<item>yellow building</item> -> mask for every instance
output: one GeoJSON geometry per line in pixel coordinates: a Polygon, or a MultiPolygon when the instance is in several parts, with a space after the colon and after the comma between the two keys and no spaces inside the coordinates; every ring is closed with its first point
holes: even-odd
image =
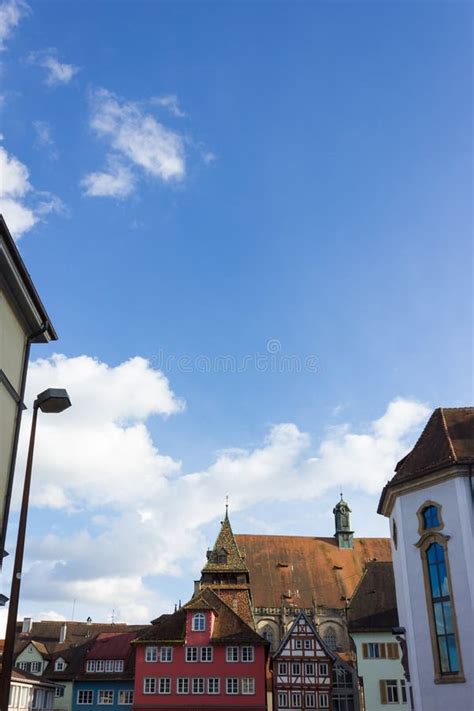
{"type": "Polygon", "coordinates": [[[57,340],[57,336],[23,261],[4,220],[0,214],[0,547],[0,566],[3,555],[18,440],[19,435],[30,347],[31,343],[46,343],[57,340]]]}

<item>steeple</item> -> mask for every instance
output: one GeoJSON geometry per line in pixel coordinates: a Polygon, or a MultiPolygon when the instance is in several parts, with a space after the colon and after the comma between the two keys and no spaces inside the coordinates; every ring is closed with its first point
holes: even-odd
{"type": "Polygon", "coordinates": [[[354,548],[353,537],[353,531],[351,530],[350,517],[351,510],[348,505],[343,499],[342,491],[340,495],[340,500],[333,509],[333,513],[335,517],[335,535],[339,548],[354,548]]]}

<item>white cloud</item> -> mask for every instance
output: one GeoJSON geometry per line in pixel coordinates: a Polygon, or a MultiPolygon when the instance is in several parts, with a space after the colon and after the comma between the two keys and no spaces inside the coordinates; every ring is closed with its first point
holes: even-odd
{"type": "Polygon", "coordinates": [[[36,145],[40,148],[45,149],[52,160],[58,160],[59,154],[55,146],[55,142],[52,136],[52,130],[50,124],[44,121],[33,121],[33,127],[36,134],[36,145]]]}
{"type": "Polygon", "coordinates": [[[158,97],[153,97],[150,99],[150,103],[167,109],[171,114],[178,118],[186,117],[186,113],[181,109],[178,98],[175,94],[158,97]]]}
{"type": "Polygon", "coordinates": [[[102,88],[92,93],[90,126],[99,137],[105,140],[112,152],[107,158],[114,168],[106,172],[91,173],[81,181],[88,195],[113,195],[124,196],[131,193],[134,184],[131,169],[141,169],[146,175],[167,182],[171,180],[180,180],[184,177],[186,168],[185,159],[184,141],[181,135],[165,127],[150,114],[144,112],[138,103],[122,101],[114,94],[102,88]],[[129,165],[124,168],[124,160],[129,165]]]}
{"type": "MultiPolygon", "coordinates": [[[[76,596],[103,610],[118,606],[119,614],[131,621],[146,621],[165,604],[150,582],[150,576],[181,576],[186,573],[183,589],[189,589],[192,576],[199,570],[206,544],[201,528],[221,514],[225,494],[230,492],[233,511],[243,511],[256,505],[270,511],[272,502],[307,502],[316,501],[338,485],[372,495],[377,494],[413,441],[414,434],[429,413],[423,404],[399,398],[391,401],[384,414],[359,432],[348,424],[327,431],[318,447],[313,446],[310,435],[291,423],[272,425],[263,443],[248,450],[233,448],[221,451],[205,470],[184,473],[180,462],[158,451],[149,431],[148,420],[153,415],[167,416],[182,411],[183,403],[174,395],[166,378],[140,357],[112,367],[86,356],[71,358],[59,355],[30,364],[27,403],[45,387],[66,386],[74,406],[60,415],[42,415],[37,441],[32,506],[69,511],[76,528],[54,531],[42,538],[29,538],[27,549],[29,571],[25,576],[25,596],[60,609],[76,596]]],[[[22,429],[23,452],[29,427],[26,416],[22,429]]]]}
{"type": "Polygon", "coordinates": [[[22,0],[8,0],[0,5],[0,51],[6,50],[6,43],[19,23],[21,19],[27,15],[30,11],[28,4],[22,0]]]}
{"type": "Polygon", "coordinates": [[[94,172],[87,175],[82,179],[81,184],[85,194],[92,197],[100,196],[117,197],[122,198],[126,197],[133,192],[135,185],[135,179],[133,173],[126,167],[120,164],[116,161],[112,161],[110,165],[109,171],[98,172],[94,172]]]}
{"type": "Polygon", "coordinates": [[[80,71],[79,67],[69,64],[60,62],[57,57],[57,50],[53,49],[47,49],[29,53],[28,58],[28,62],[36,66],[46,69],[45,83],[49,86],[53,87],[68,84],[75,75],[80,71]]]}
{"type": "Polygon", "coordinates": [[[58,197],[46,192],[35,191],[29,180],[29,172],[26,166],[14,156],[8,153],[4,147],[0,145],[0,209],[13,236],[17,239],[25,232],[32,228],[37,222],[51,212],[59,212],[63,210],[63,205],[58,197]]]}

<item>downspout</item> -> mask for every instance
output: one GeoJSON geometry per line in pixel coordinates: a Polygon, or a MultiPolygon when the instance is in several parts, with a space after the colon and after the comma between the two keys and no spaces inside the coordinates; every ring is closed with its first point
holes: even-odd
{"type": "Polygon", "coordinates": [[[15,426],[7,487],[0,542],[0,571],[3,564],[3,559],[7,554],[5,551],[5,544],[9,513],[12,493],[14,473],[16,462],[17,451],[21,424],[22,411],[27,408],[24,403],[28,365],[31,343],[37,338],[47,331],[49,327],[49,321],[45,321],[39,330],[27,337],[23,360],[23,365],[16,419],[15,426]]]}

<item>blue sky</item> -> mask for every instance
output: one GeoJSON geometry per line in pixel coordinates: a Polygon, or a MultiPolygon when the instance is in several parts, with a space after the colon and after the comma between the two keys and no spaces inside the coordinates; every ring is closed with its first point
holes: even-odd
{"type": "Polygon", "coordinates": [[[471,259],[472,87],[471,6],[466,2],[288,3],[44,2],[6,2],[10,15],[0,15],[3,159],[18,178],[18,160],[29,172],[29,188],[3,187],[3,197],[30,211],[32,227],[17,231],[19,247],[61,339],[50,347],[35,347],[33,360],[63,353],[65,359],[39,363],[30,375],[30,389],[69,379],[93,395],[68,422],[50,424],[43,437],[62,438],[62,426],[91,453],[89,488],[80,488],[86,474],[72,465],[66,448],[52,463],[39,444],[37,485],[30,521],[31,542],[23,612],[69,615],[71,598],[80,598],[77,615],[105,616],[112,606],[131,621],[152,614],[190,592],[206,547],[216,532],[225,491],[229,490],[235,530],[332,535],[331,509],[341,485],[352,506],[356,533],[384,534],[387,525],[375,512],[380,487],[420,429],[431,407],[465,405],[472,397],[472,263],[471,259]],[[151,531],[134,542],[135,570],[123,568],[118,556],[106,575],[84,564],[114,525],[135,527],[126,517],[137,511],[163,535],[154,545],[151,531]],[[124,438],[137,430],[146,440],[115,479],[103,449],[112,423],[124,438]],[[156,449],[166,460],[152,463],[168,488],[146,512],[140,496],[121,496],[130,480],[146,488],[141,476],[156,449]],[[91,431],[83,425],[95,403],[94,384],[113,375],[114,402],[91,431]],[[177,525],[189,533],[165,533],[158,499],[163,494],[177,525]],[[49,565],[53,593],[33,585],[35,565],[49,565]],[[231,356],[243,372],[222,372],[214,366],[216,356],[231,356]],[[107,478],[116,495],[93,498],[94,480],[107,478]],[[302,364],[297,372],[280,372],[286,356],[302,364]],[[96,590],[116,584],[118,592],[105,599],[96,590]],[[184,509],[202,506],[203,490],[207,498],[201,517],[184,509]],[[191,487],[179,507],[180,485],[191,487]],[[137,405],[135,388],[149,391],[137,405]],[[89,438],[100,430],[103,436],[95,446],[89,438]],[[119,367],[136,356],[129,370],[119,367]]]}

